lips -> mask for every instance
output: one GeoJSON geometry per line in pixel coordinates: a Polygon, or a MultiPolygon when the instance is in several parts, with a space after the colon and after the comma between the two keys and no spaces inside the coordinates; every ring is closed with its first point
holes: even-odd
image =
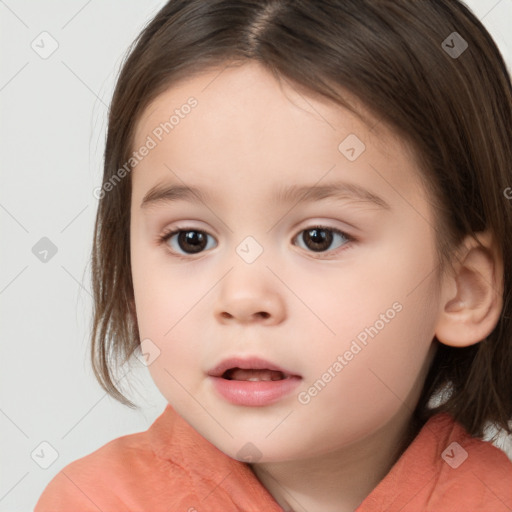
{"type": "Polygon", "coordinates": [[[258,358],[249,358],[245,359],[235,358],[231,358],[225,360],[208,372],[209,376],[222,378],[227,380],[248,381],[254,382],[259,381],[274,381],[281,380],[292,377],[300,377],[292,372],[276,365],[268,361],[258,358]]]}
{"type": "Polygon", "coordinates": [[[218,397],[236,406],[253,407],[262,407],[275,404],[289,397],[301,382],[302,377],[288,370],[268,361],[255,357],[249,358],[230,358],[223,361],[208,372],[210,382],[218,397]]]}
{"type": "Polygon", "coordinates": [[[275,404],[289,397],[301,382],[302,377],[287,369],[258,357],[236,358],[237,357],[224,360],[208,372],[209,380],[218,397],[236,406],[251,407],[262,407],[275,404]]]}

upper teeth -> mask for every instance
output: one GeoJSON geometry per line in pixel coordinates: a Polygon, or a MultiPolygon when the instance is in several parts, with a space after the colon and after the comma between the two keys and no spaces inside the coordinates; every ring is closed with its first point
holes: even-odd
{"type": "Polygon", "coordinates": [[[247,370],[238,368],[234,368],[229,373],[229,378],[236,380],[251,381],[251,382],[280,380],[286,377],[280,372],[269,370],[247,370]]]}

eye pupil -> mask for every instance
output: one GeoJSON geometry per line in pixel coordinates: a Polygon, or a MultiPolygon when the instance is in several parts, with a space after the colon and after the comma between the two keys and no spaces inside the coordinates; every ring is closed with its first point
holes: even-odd
{"type": "Polygon", "coordinates": [[[181,248],[187,252],[195,253],[199,252],[205,248],[206,244],[206,238],[202,232],[190,230],[188,231],[181,231],[178,236],[178,242],[181,248]],[[188,249],[191,247],[191,250],[188,249]]]}
{"type": "Polygon", "coordinates": [[[320,228],[315,228],[305,231],[305,236],[304,234],[303,239],[307,246],[313,250],[323,251],[331,245],[333,237],[331,231],[320,228]],[[307,240],[308,236],[311,241],[312,241],[313,247],[311,247],[307,240]]]}

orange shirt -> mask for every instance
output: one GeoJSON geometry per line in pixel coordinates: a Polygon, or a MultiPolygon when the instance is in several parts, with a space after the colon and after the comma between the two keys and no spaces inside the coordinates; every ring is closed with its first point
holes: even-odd
{"type": "MultiPolygon", "coordinates": [[[[252,472],[247,464],[231,459],[202,437],[168,406],[146,431],[117,438],[88,455],[68,464],[50,482],[39,499],[34,512],[236,512],[284,512],[252,472]]],[[[474,512],[510,512],[512,508],[512,464],[504,452],[488,442],[473,438],[447,414],[438,414],[429,420],[389,472],[357,508],[355,512],[474,512]]]]}

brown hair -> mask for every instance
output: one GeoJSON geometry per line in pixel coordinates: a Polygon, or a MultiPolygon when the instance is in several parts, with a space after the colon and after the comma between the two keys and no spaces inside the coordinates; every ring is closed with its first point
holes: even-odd
{"type": "MultiPolygon", "coordinates": [[[[120,72],[109,113],[103,180],[104,186],[131,157],[135,125],[146,107],[162,92],[179,81],[212,68],[256,59],[280,79],[284,78],[302,90],[332,100],[361,116],[339,91],[348,91],[413,148],[436,212],[440,262],[449,261],[452,248],[466,236],[489,229],[501,251],[504,265],[504,308],[498,324],[485,340],[462,349],[439,344],[414,415],[422,422],[437,412],[447,411],[473,435],[482,437],[487,421],[511,433],[508,422],[512,417],[512,236],[512,208],[504,193],[512,184],[512,86],[503,58],[487,30],[464,4],[456,0],[171,0],[157,13],[134,42],[120,72]],[[447,51],[455,46],[453,32],[459,33],[469,46],[459,56],[447,51]],[[433,407],[429,399],[449,387],[450,394],[443,404],[433,407]]],[[[140,343],[133,299],[130,259],[130,217],[131,179],[127,176],[103,194],[99,202],[92,255],[94,306],[91,353],[94,373],[103,388],[122,403],[134,407],[119,390],[115,377],[120,364],[127,362],[140,343]]]]}

